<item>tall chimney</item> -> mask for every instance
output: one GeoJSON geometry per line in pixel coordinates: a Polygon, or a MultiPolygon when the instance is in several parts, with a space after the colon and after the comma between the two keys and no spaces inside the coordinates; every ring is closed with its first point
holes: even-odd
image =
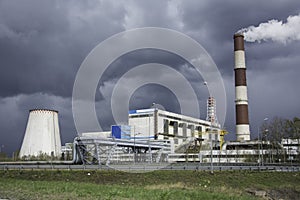
{"type": "Polygon", "coordinates": [[[245,58],[244,43],[244,36],[240,33],[236,33],[234,36],[234,45],[235,67],[235,95],[236,117],[236,129],[237,141],[249,141],[250,139],[249,119],[248,114],[248,100],[247,93],[246,70],[245,58]]]}

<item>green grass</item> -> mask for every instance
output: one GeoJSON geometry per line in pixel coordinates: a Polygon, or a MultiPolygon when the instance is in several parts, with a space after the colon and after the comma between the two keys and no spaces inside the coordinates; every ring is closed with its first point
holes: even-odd
{"type": "Polygon", "coordinates": [[[194,171],[157,171],[139,174],[116,171],[90,171],[86,170],[70,171],[61,171],[57,170],[47,171],[42,170],[26,171],[11,170],[9,171],[0,171],[0,198],[17,199],[257,199],[257,197],[252,196],[246,191],[253,190],[262,190],[273,193],[279,197],[285,194],[284,199],[300,199],[300,173],[294,172],[285,173],[283,172],[261,172],[235,171],[215,172],[213,175],[208,172],[194,171]]]}

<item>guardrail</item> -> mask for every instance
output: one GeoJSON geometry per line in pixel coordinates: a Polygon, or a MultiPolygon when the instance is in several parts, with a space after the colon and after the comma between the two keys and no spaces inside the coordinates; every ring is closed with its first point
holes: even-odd
{"type": "Polygon", "coordinates": [[[140,165],[112,165],[108,166],[104,165],[74,165],[66,164],[62,165],[52,164],[29,164],[24,165],[16,164],[18,165],[10,164],[0,164],[0,170],[40,170],[38,169],[47,170],[116,170],[138,172],[160,170],[179,170],[212,171],[219,171],[238,170],[243,171],[241,170],[256,171],[270,171],[293,172],[300,172],[300,166],[276,166],[272,165],[266,166],[242,165],[223,165],[213,166],[212,169],[210,165],[188,164],[182,164],[180,165],[174,164],[166,166],[160,165],[152,165],[148,164],[140,165]]]}

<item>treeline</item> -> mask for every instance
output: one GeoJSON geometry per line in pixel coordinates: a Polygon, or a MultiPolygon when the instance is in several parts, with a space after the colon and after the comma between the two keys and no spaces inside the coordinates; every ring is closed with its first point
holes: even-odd
{"type": "Polygon", "coordinates": [[[261,126],[259,130],[260,130],[260,136],[262,140],[267,140],[273,142],[281,142],[282,139],[288,139],[286,138],[293,139],[300,139],[300,119],[296,117],[292,119],[292,120],[279,117],[275,117],[272,119],[264,122],[261,126]]]}

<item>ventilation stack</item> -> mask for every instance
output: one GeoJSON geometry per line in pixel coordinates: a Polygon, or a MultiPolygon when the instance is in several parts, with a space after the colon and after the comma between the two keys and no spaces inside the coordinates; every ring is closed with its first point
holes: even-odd
{"type": "Polygon", "coordinates": [[[236,131],[237,141],[249,141],[250,139],[249,117],[248,116],[248,100],[247,93],[246,70],[245,58],[244,43],[244,36],[240,33],[238,33],[234,35],[234,45],[235,67],[235,94],[236,116],[236,131]]]}
{"type": "Polygon", "coordinates": [[[58,111],[42,109],[35,109],[29,111],[29,116],[27,125],[22,145],[19,156],[21,158],[25,156],[38,156],[42,154],[46,154],[47,155],[56,157],[60,157],[61,153],[61,143],[59,127],[58,116],[58,111]]]}

